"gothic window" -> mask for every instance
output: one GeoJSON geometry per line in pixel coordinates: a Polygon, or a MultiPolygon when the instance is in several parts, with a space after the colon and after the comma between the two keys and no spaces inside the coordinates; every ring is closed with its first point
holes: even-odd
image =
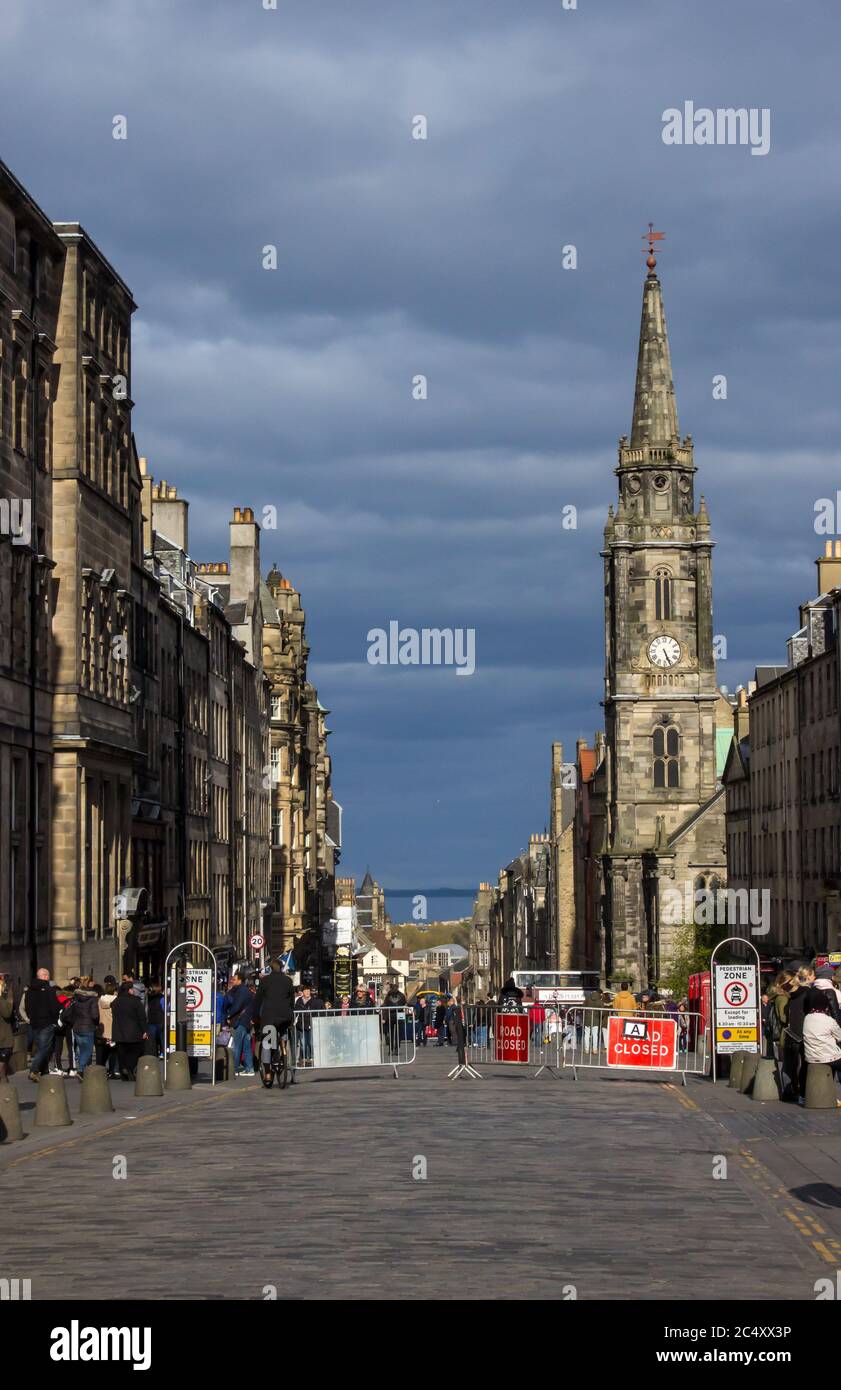
{"type": "Polygon", "coordinates": [[[663,568],[655,570],[655,615],[657,620],[669,621],[672,616],[672,581],[669,571],[663,568]]]}
{"type": "Polygon", "coordinates": [[[680,737],[677,728],[660,726],[653,732],[653,784],[655,788],[676,788],[680,785],[679,776],[680,737]]]}

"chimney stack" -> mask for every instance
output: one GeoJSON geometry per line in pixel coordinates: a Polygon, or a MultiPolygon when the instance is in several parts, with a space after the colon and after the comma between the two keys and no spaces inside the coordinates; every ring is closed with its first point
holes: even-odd
{"type": "Polygon", "coordinates": [[[831,589],[841,584],[841,540],[826,540],[825,545],[825,553],[815,561],[818,572],[818,596],[826,593],[831,589]]]}

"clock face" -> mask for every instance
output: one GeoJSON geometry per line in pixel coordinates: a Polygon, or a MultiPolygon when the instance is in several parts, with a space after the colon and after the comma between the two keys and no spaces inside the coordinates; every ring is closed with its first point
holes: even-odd
{"type": "Polygon", "coordinates": [[[653,665],[663,668],[674,666],[680,658],[681,652],[680,646],[676,639],[665,634],[661,634],[652,640],[648,649],[648,656],[653,665]]]}

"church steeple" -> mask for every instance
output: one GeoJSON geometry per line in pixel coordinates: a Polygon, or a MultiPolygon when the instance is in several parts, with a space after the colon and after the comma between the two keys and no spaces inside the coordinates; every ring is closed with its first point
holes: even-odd
{"type": "Polygon", "coordinates": [[[651,253],[648,258],[649,271],[644,286],[637,369],[630,443],[632,449],[652,445],[666,446],[680,437],[667,330],[660,282],[656,272],[656,260],[651,253]]]}

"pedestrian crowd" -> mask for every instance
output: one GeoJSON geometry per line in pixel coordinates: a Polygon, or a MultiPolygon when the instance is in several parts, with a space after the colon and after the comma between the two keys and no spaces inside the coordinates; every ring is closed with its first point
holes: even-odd
{"type": "Polygon", "coordinates": [[[163,994],[158,981],[147,985],[130,973],[124,973],[120,982],[110,975],[100,984],[88,975],[72,978],[65,986],[53,980],[48,969],[42,967],[16,1000],[9,976],[3,976],[0,991],[0,1079],[8,1073],[16,1035],[24,1031],[30,1080],[37,1081],[45,1074],[81,1078],[92,1061],[106,1068],[110,1077],[133,1081],[141,1054],[161,1055],[163,1046],[163,994]]]}
{"type": "MultiPolygon", "coordinates": [[[[782,1101],[804,1105],[806,1082],[809,1064],[829,1063],[838,1079],[841,1074],[841,971],[827,965],[816,967],[811,964],[780,972],[762,996],[764,1056],[776,1059],[779,1071],[782,1101]]],[[[841,1098],[835,1102],[841,1108],[841,1098]]]]}

